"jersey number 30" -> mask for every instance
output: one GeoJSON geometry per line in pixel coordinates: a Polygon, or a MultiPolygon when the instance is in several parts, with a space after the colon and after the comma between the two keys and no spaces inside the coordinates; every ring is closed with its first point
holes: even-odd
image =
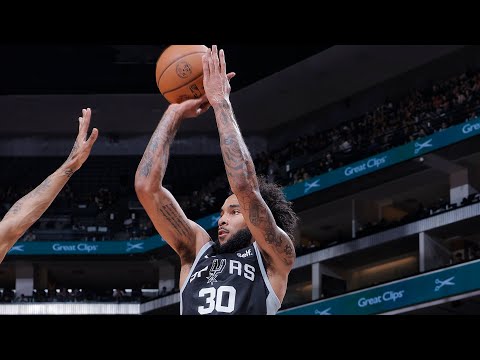
{"type": "Polygon", "coordinates": [[[231,286],[221,286],[217,289],[213,287],[206,288],[202,288],[199,292],[199,297],[205,297],[206,306],[198,306],[198,313],[202,315],[211,313],[215,310],[219,313],[230,313],[234,310],[236,293],[236,289],[231,286]],[[223,298],[228,296],[228,300],[223,298]],[[226,303],[226,306],[221,304],[226,303]]]}

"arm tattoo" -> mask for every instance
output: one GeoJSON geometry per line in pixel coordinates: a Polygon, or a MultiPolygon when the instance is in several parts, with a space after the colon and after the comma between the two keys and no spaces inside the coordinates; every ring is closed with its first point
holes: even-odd
{"type": "Polygon", "coordinates": [[[276,252],[282,255],[283,262],[287,265],[291,265],[293,262],[295,257],[292,245],[288,239],[286,239],[284,235],[278,233],[276,224],[269,218],[267,210],[258,200],[252,200],[246,196],[242,198],[244,206],[249,215],[250,222],[256,227],[262,229],[265,240],[269,245],[275,248],[276,252]]]}
{"type": "Polygon", "coordinates": [[[145,177],[147,177],[150,173],[152,166],[153,160],[151,156],[148,156],[147,158],[146,154],[145,154],[142,161],[143,163],[143,164],[141,168],[141,174],[145,177]]]}
{"type": "Polygon", "coordinates": [[[282,235],[275,235],[276,231],[271,223],[265,227],[264,236],[267,243],[274,247],[277,253],[281,256],[283,261],[285,265],[292,265],[295,259],[295,255],[293,249],[293,247],[289,240],[282,235]]]}
{"type": "Polygon", "coordinates": [[[235,134],[226,134],[224,140],[224,145],[222,148],[224,151],[225,161],[226,165],[231,169],[236,170],[240,170],[244,169],[245,163],[241,160],[243,160],[241,151],[240,146],[236,138],[235,134]]]}
{"type": "Polygon", "coordinates": [[[141,163],[141,173],[144,177],[148,177],[151,171],[152,166],[153,162],[153,158],[154,154],[158,147],[159,139],[159,131],[160,127],[159,125],[153,134],[152,137],[142,158],[141,163]]]}
{"type": "Polygon", "coordinates": [[[24,202],[30,198],[36,197],[43,194],[46,190],[47,191],[51,184],[51,176],[49,176],[38,186],[33,190],[24,196],[15,203],[9,210],[5,216],[5,217],[10,216],[11,216],[18,214],[22,209],[23,204],[24,206],[24,202]]]}
{"type": "Polygon", "coordinates": [[[74,173],[72,169],[67,169],[64,171],[64,175],[68,178],[70,178],[73,174],[74,173]]]}
{"type": "Polygon", "coordinates": [[[273,248],[287,266],[293,264],[295,257],[293,246],[290,240],[282,233],[280,233],[274,219],[269,213],[266,205],[257,200],[252,193],[252,190],[258,190],[258,184],[254,164],[247,147],[242,137],[241,133],[230,105],[224,105],[219,110],[218,119],[217,123],[221,140],[220,145],[227,175],[231,188],[241,201],[242,206],[248,215],[251,224],[261,231],[267,245],[273,248]],[[239,193],[238,189],[243,188],[246,184],[248,189],[244,194],[239,193]]]}
{"type": "Polygon", "coordinates": [[[290,242],[286,242],[285,245],[284,249],[285,257],[283,258],[284,262],[286,265],[290,265],[294,262],[295,256],[292,244],[290,242]]]}
{"type": "Polygon", "coordinates": [[[255,170],[253,162],[247,147],[243,140],[241,133],[232,111],[228,109],[222,108],[219,115],[221,124],[219,127],[221,149],[227,175],[231,185],[233,188],[242,184],[247,184],[255,188],[257,185],[255,170]]]}
{"type": "Polygon", "coordinates": [[[234,123],[236,126],[236,124],[230,113],[231,111],[233,114],[233,111],[230,105],[223,104],[221,110],[221,116],[220,118],[223,124],[226,125],[234,123]],[[233,119],[233,123],[232,121],[233,119]]]}
{"type": "Polygon", "coordinates": [[[253,225],[257,227],[267,222],[267,213],[266,209],[257,202],[255,201],[251,202],[249,200],[245,201],[245,208],[248,209],[249,216],[251,221],[253,225]]]}
{"type": "Polygon", "coordinates": [[[177,211],[172,203],[169,203],[165,205],[160,205],[157,209],[162,216],[169,221],[180,237],[187,237],[192,236],[190,229],[187,223],[183,220],[181,216],[177,211]]]}
{"type": "Polygon", "coordinates": [[[175,121],[174,114],[165,113],[157,128],[153,134],[139,165],[140,173],[144,178],[150,176],[153,168],[159,168],[161,177],[159,180],[163,179],[168,162],[170,148],[179,126],[179,121],[175,121]],[[159,155],[159,148],[163,151],[159,155]]]}
{"type": "Polygon", "coordinates": [[[33,196],[37,196],[42,194],[50,187],[51,183],[51,176],[49,176],[36,188],[33,190],[32,195],[33,196]]]}
{"type": "Polygon", "coordinates": [[[17,214],[20,212],[24,201],[23,199],[20,199],[12,206],[6,214],[5,217],[6,218],[9,216],[13,216],[17,214]]]}

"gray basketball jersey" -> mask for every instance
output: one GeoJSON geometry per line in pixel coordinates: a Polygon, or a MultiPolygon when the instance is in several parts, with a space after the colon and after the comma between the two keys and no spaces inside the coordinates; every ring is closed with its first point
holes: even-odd
{"type": "Polygon", "coordinates": [[[281,303],[273,290],[267,275],[261,254],[255,242],[247,247],[233,253],[215,254],[212,240],[204,245],[197,255],[188,276],[183,285],[180,294],[180,315],[204,315],[208,314],[217,315],[247,314],[252,315],[274,315],[280,307],[281,303]]]}

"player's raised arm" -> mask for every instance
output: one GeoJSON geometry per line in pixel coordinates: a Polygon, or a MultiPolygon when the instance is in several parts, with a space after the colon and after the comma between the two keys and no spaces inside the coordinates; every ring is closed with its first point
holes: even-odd
{"type": "Polygon", "coordinates": [[[291,237],[279,227],[269,207],[261,195],[253,161],[236,120],[230,100],[231,87],[227,77],[225,57],[223,50],[218,53],[216,45],[203,57],[204,77],[204,86],[208,100],[214,110],[219,133],[221,150],[228,179],[232,191],[236,196],[246,223],[258,245],[269,262],[269,269],[280,278],[277,294],[282,295],[286,289],[286,280],[295,260],[295,250],[291,237]]]}
{"type": "Polygon", "coordinates": [[[196,253],[209,239],[208,234],[198,225],[187,217],[172,194],[162,184],[168,164],[170,147],[183,119],[195,117],[207,110],[209,106],[204,97],[198,99],[188,100],[178,104],[171,104],[164,114],[151,138],[137,169],[135,179],[135,190],[140,201],[158,232],[177,253],[185,264],[192,263],[196,253]]]}
{"type": "Polygon", "coordinates": [[[95,127],[89,137],[88,132],[91,115],[91,108],[82,109],[82,117],[79,118],[79,132],[71,152],[69,156],[62,166],[49,176],[39,185],[33,190],[17,201],[10,209],[0,223],[0,262],[3,260],[6,254],[15,243],[25,232],[30,227],[36,222],[49,207],[59,193],[70,178],[83,164],[87,159],[98,136],[98,131],[95,127]]]}

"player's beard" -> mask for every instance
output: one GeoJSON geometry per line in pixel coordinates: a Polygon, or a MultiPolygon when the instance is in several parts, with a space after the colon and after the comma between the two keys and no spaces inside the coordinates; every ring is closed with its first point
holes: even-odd
{"type": "Polygon", "coordinates": [[[214,242],[213,248],[217,254],[226,253],[234,253],[248,246],[252,243],[252,235],[248,228],[240,230],[232,236],[228,241],[221,245],[218,239],[218,237],[214,242]]]}

